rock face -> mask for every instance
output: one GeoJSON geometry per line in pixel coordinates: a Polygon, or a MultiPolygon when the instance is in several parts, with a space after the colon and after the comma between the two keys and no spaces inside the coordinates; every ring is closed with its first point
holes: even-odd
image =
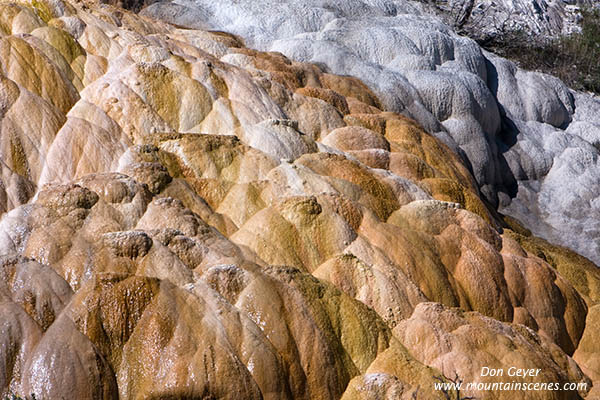
{"type": "MultiPolygon", "coordinates": [[[[395,328],[397,334],[410,350],[428,364],[435,366],[443,371],[447,368],[468,382],[479,382],[490,384],[505,382],[511,372],[508,368],[503,376],[486,376],[485,369],[504,371],[506,360],[510,360],[511,368],[518,370],[538,371],[529,380],[533,382],[558,382],[563,385],[573,378],[573,373],[580,375],[576,379],[583,377],[572,360],[554,352],[554,344],[547,341],[522,325],[512,325],[499,322],[476,313],[465,313],[455,310],[449,310],[436,303],[421,303],[416,308],[413,315],[395,328]],[[424,352],[419,350],[425,346],[428,350],[424,352]]],[[[465,389],[465,395],[498,399],[512,399],[515,395],[509,391],[495,391],[489,392],[465,389]]],[[[528,397],[543,399],[571,399],[580,397],[577,392],[543,392],[533,393],[528,397]]]]}
{"type": "MultiPolygon", "coordinates": [[[[359,0],[329,1],[239,1],[178,0],[156,3],[141,12],[183,26],[224,30],[242,36],[250,46],[280,52],[294,60],[324,65],[329,72],[360,77],[378,96],[384,109],[409,116],[465,158],[486,200],[520,220],[537,235],[558,244],[571,248],[600,264],[600,209],[597,202],[600,174],[596,144],[600,142],[600,100],[570,91],[561,81],[550,76],[521,70],[511,62],[487,53],[471,40],[456,34],[437,18],[429,15],[424,4],[405,1],[373,1],[359,0]],[[174,2],[178,11],[173,13],[174,2]]],[[[502,19],[504,14],[518,14],[510,22],[534,32],[556,32],[561,24],[557,20],[566,6],[561,2],[493,1],[494,7],[486,7],[487,2],[473,3],[472,13],[483,12],[488,19],[502,19]]],[[[248,62],[246,58],[236,57],[227,60],[243,67],[248,62]]],[[[470,8],[460,2],[446,2],[449,8],[470,8]]],[[[496,26],[484,20],[482,26],[496,26]]],[[[472,18],[479,23],[481,15],[472,18]]]]}
{"type": "Polygon", "coordinates": [[[590,0],[546,1],[542,0],[491,1],[487,0],[462,0],[440,1],[425,1],[427,8],[438,15],[447,23],[466,33],[471,37],[482,41],[489,40],[495,37],[515,33],[523,34],[531,40],[543,42],[548,39],[581,31],[580,23],[582,18],[581,7],[593,7],[596,1],[590,0]]]}
{"type": "MultiPolygon", "coordinates": [[[[420,89],[454,101],[429,103],[408,82],[394,94],[350,76],[337,75],[321,64],[294,61],[280,53],[252,50],[233,34],[179,27],[112,6],[41,0],[0,4],[1,103],[0,338],[0,397],[12,394],[40,399],[374,399],[443,399],[460,395],[486,396],[488,392],[457,393],[455,389],[435,390],[434,384],[458,379],[476,381],[478,367],[544,369],[540,379],[581,384],[577,390],[557,393],[555,398],[592,398],[600,385],[596,344],[600,298],[600,272],[588,259],[536,237],[513,220],[500,216],[480,194],[480,186],[494,193],[496,181],[482,181],[496,155],[487,134],[501,131],[502,113],[485,83],[475,74],[422,72],[420,89]],[[412,118],[389,110],[397,100],[437,133],[431,134],[412,118]],[[481,164],[465,162],[461,155],[481,151],[481,164]],[[466,135],[460,144],[454,138],[457,131],[466,135]],[[444,75],[446,87],[435,82],[444,75]]],[[[574,110],[549,108],[555,100],[537,97],[541,107],[514,109],[558,125],[574,110]]],[[[473,43],[457,39],[456,56],[484,75],[489,67],[473,43]]],[[[520,82],[552,88],[557,99],[580,101],[553,79],[516,70],[520,82]]],[[[310,21],[324,22],[330,15],[315,9],[310,21]]],[[[189,18],[191,14],[174,6],[174,17],[189,18]]],[[[346,13],[363,12],[367,6],[349,5],[346,13]]],[[[307,37],[304,49],[325,44],[307,37]]],[[[301,28],[294,19],[281,30],[301,28]]],[[[537,392],[522,392],[524,397],[541,398],[537,392]]],[[[576,152],[564,140],[565,152],[576,152]]]]}

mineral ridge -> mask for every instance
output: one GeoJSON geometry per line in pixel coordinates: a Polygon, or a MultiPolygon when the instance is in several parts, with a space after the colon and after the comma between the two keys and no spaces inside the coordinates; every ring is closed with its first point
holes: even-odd
{"type": "Polygon", "coordinates": [[[597,230],[598,152],[591,143],[599,136],[595,99],[570,91],[555,78],[517,69],[511,62],[492,56],[437,22],[387,9],[388,2],[338,2],[338,8],[310,7],[310,1],[282,13],[287,3],[221,2],[195,8],[160,2],[136,14],[116,6],[56,0],[0,2],[0,396],[49,399],[441,399],[470,396],[489,399],[515,399],[514,392],[434,390],[435,383],[481,380],[480,368],[541,370],[532,382],[583,383],[579,391],[521,392],[522,399],[593,399],[600,396],[600,272],[591,260],[533,235],[523,224],[538,232],[561,232],[561,242],[597,260],[597,230]],[[371,22],[363,23],[355,17],[374,10],[371,22]],[[497,203],[518,219],[496,212],[497,203]],[[509,115],[516,131],[504,127],[509,115]],[[501,147],[512,133],[512,147],[501,147]]]}

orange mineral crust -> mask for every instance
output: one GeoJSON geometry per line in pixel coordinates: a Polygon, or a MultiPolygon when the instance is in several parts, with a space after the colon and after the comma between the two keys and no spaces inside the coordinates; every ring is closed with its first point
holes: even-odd
{"type": "Polygon", "coordinates": [[[412,119],[385,109],[377,95],[358,78],[333,74],[321,65],[294,61],[281,54],[246,49],[243,38],[223,32],[183,28],[110,5],[54,0],[0,2],[0,397],[48,399],[438,399],[472,397],[484,399],[595,399],[600,385],[600,272],[590,260],[533,236],[514,219],[499,214],[482,196],[465,160],[412,119]],[[437,382],[502,381],[503,377],[481,378],[481,369],[540,371],[523,379],[535,382],[581,383],[579,390],[534,392],[434,389],[437,382]]]}

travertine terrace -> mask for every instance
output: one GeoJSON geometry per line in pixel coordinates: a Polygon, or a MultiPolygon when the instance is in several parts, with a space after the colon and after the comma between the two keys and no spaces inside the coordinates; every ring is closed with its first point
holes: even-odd
{"type": "MultiPolygon", "coordinates": [[[[587,389],[577,392],[524,392],[525,399],[597,399],[600,382],[600,272],[590,260],[536,237],[514,219],[502,216],[481,196],[480,186],[462,157],[412,119],[390,110],[376,92],[356,77],[331,73],[325,65],[294,61],[278,52],[263,52],[244,46],[245,39],[225,32],[185,28],[108,5],[51,0],[0,2],[0,394],[51,399],[444,399],[457,394],[434,390],[434,382],[475,381],[482,367],[542,369],[534,382],[587,382],[587,389]]],[[[515,399],[514,392],[485,393],[474,391],[459,395],[493,399],[515,399]]]]}

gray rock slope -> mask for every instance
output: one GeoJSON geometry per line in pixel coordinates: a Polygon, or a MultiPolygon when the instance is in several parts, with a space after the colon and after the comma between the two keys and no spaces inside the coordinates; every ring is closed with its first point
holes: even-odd
{"type": "Polygon", "coordinates": [[[531,40],[537,40],[541,41],[581,30],[579,23],[582,21],[581,7],[592,7],[597,4],[597,0],[454,0],[424,0],[430,11],[439,15],[446,23],[457,28],[473,38],[480,40],[487,40],[502,35],[518,32],[528,35],[531,40]]]}
{"type": "MultiPolygon", "coordinates": [[[[238,34],[245,39],[247,45],[263,50],[278,51],[293,59],[320,63],[336,74],[346,74],[359,77],[375,90],[389,110],[400,112],[417,120],[430,132],[443,140],[466,159],[486,198],[502,211],[520,219],[536,234],[556,243],[570,247],[600,264],[600,146],[600,101],[588,95],[571,91],[558,79],[549,75],[521,70],[514,63],[483,51],[474,41],[458,35],[436,17],[427,14],[420,3],[380,0],[305,0],[301,1],[241,0],[176,0],[175,3],[156,3],[145,9],[143,13],[185,26],[218,29],[238,34]]],[[[244,65],[245,57],[228,55],[224,61],[244,65]]]]}

